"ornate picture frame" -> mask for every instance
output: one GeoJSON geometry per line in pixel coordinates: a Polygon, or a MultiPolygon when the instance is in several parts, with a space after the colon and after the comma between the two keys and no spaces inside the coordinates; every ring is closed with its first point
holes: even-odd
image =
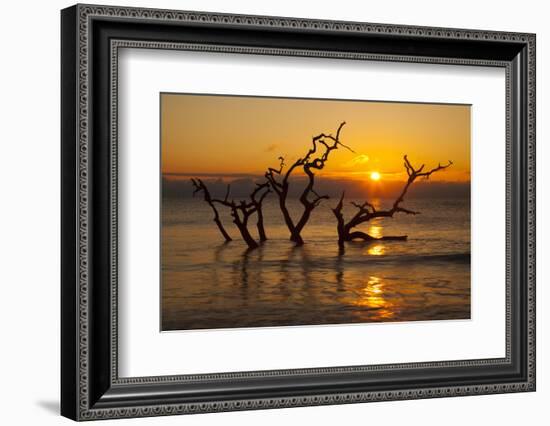
{"type": "Polygon", "coordinates": [[[257,409],[531,391],[535,390],[535,34],[269,17],[87,5],[76,5],[61,12],[62,86],[62,142],[62,274],[61,293],[62,339],[61,414],[74,420],[85,420],[257,409]],[[203,51],[246,54],[497,67],[506,71],[506,230],[506,355],[501,358],[347,366],[336,365],[316,368],[141,377],[119,377],[117,265],[118,253],[117,119],[118,53],[121,48],[203,51]]]}

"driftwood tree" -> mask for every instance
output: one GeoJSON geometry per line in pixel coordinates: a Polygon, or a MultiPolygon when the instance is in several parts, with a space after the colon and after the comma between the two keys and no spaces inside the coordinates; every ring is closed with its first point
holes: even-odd
{"type": "Polygon", "coordinates": [[[214,220],[227,242],[231,239],[223,227],[217,210],[215,204],[219,204],[230,209],[233,220],[243,239],[250,249],[258,248],[258,244],[248,229],[249,218],[255,213],[257,214],[257,228],[260,241],[264,241],[267,239],[264,226],[262,209],[264,199],[271,191],[267,182],[257,184],[250,196],[250,201],[243,200],[237,201],[233,199],[229,199],[230,191],[230,184],[227,188],[224,199],[212,198],[205,184],[199,179],[192,179],[192,182],[195,187],[195,192],[202,191],[205,195],[205,199],[215,212],[215,216],[214,220]]]}
{"type": "Polygon", "coordinates": [[[232,239],[227,232],[224,227],[220,219],[219,213],[214,203],[210,193],[207,187],[201,179],[190,179],[194,187],[193,196],[199,192],[203,193],[204,200],[211,208],[214,214],[213,220],[216,224],[220,232],[224,238],[226,242],[232,241],[232,239]]]}
{"type": "Polygon", "coordinates": [[[263,211],[263,202],[266,196],[271,192],[270,187],[268,182],[265,182],[261,184],[256,184],[256,187],[250,196],[251,201],[252,205],[256,208],[257,220],[257,225],[258,235],[261,242],[265,242],[267,238],[264,226],[263,211]]]}
{"type": "Polygon", "coordinates": [[[321,195],[316,192],[314,188],[315,180],[315,171],[323,169],[328,158],[331,152],[337,149],[341,146],[353,152],[352,149],[340,142],[340,134],[345,122],[342,122],[337,129],[336,136],[329,135],[323,133],[312,138],[312,146],[302,158],[298,158],[284,173],[283,171],[285,166],[284,157],[279,157],[280,163],[278,170],[270,167],[265,174],[265,176],[270,185],[271,189],[277,196],[279,201],[279,205],[285,222],[290,232],[290,240],[301,246],[304,242],[301,233],[310,218],[312,212],[320,204],[322,200],[330,198],[326,195],[321,195]],[[289,190],[289,180],[292,174],[295,170],[301,168],[307,176],[307,183],[300,196],[299,200],[303,207],[302,213],[296,221],[292,218],[287,205],[289,190]]]}
{"type": "Polygon", "coordinates": [[[369,241],[376,240],[406,240],[408,236],[390,236],[374,237],[362,231],[353,231],[353,229],[362,224],[376,218],[387,217],[392,217],[397,213],[403,213],[411,215],[415,215],[421,213],[402,207],[401,205],[409,188],[418,178],[423,177],[427,180],[434,173],[445,169],[452,165],[452,160],[445,165],[438,164],[438,166],[428,171],[424,171],[425,166],[424,164],[417,169],[415,169],[408,159],[406,154],[404,157],[404,166],[408,175],[408,178],[402,190],[390,209],[386,210],[377,210],[372,204],[367,201],[362,203],[350,202],[357,210],[350,220],[346,222],[343,213],[343,203],[345,195],[343,192],[338,204],[332,210],[337,220],[338,243],[341,249],[346,241],[359,240],[369,241]]]}

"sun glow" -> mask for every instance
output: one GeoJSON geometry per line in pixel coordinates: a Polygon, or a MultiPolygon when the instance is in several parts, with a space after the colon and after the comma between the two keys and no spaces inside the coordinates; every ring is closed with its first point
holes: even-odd
{"type": "Polygon", "coordinates": [[[376,171],[374,171],[370,173],[370,179],[374,181],[379,181],[381,177],[380,173],[376,171]]]}
{"type": "Polygon", "coordinates": [[[374,256],[379,256],[384,255],[385,251],[385,247],[383,245],[379,244],[375,244],[375,245],[370,246],[367,251],[368,254],[374,256]]]}

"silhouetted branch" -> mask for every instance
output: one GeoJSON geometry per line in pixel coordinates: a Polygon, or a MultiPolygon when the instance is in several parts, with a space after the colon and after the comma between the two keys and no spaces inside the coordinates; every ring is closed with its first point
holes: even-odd
{"type": "Polygon", "coordinates": [[[285,164],[284,161],[284,157],[280,156],[279,158],[280,162],[279,169],[274,169],[276,168],[269,167],[266,173],[265,172],[265,177],[273,190],[279,195],[283,189],[283,184],[278,181],[274,174],[281,175],[283,169],[285,164]]]}
{"type": "Polygon", "coordinates": [[[214,213],[214,220],[220,232],[226,241],[231,241],[232,239],[226,231],[219,217],[219,213],[214,204],[208,189],[201,179],[190,179],[194,187],[193,196],[199,192],[203,192],[204,201],[208,203],[214,213]]]}
{"type": "Polygon", "coordinates": [[[364,232],[360,231],[354,231],[349,234],[350,241],[360,239],[366,241],[390,240],[406,240],[408,236],[390,236],[374,237],[364,232]]]}
{"type": "Polygon", "coordinates": [[[432,173],[445,169],[449,167],[453,164],[450,159],[447,165],[443,166],[439,163],[437,167],[430,170],[431,171],[423,172],[425,165],[423,164],[417,169],[414,168],[408,159],[407,154],[404,157],[404,165],[406,169],[408,175],[408,179],[401,193],[395,201],[393,205],[394,212],[402,212],[408,214],[416,214],[418,213],[401,207],[398,205],[403,201],[406,194],[410,186],[416,179],[420,177],[424,177],[428,180],[432,173]]]}
{"type": "Polygon", "coordinates": [[[255,208],[256,208],[257,218],[257,226],[259,238],[261,242],[267,241],[267,238],[264,226],[263,215],[263,202],[266,196],[271,193],[270,186],[269,182],[265,182],[261,184],[256,184],[256,188],[252,193],[250,197],[255,208]]]}
{"type": "Polygon", "coordinates": [[[301,233],[308,221],[313,210],[324,200],[330,198],[326,195],[322,195],[316,192],[314,188],[315,180],[315,174],[314,170],[322,170],[331,152],[339,148],[340,146],[353,152],[351,148],[343,144],[340,140],[340,134],[345,122],[342,122],[337,129],[336,136],[329,135],[322,133],[312,138],[312,143],[311,147],[302,158],[298,158],[283,174],[284,165],[284,158],[279,156],[280,164],[279,169],[269,168],[265,174],[265,176],[271,188],[279,198],[279,205],[286,224],[290,232],[290,239],[298,245],[304,244],[301,233]],[[286,203],[289,189],[289,179],[292,174],[297,168],[302,168],[308,179],[307,184],[301,194],[299,200],[303,206],[303,210],[296,223],[293,219],[290,214],[286,203]],[[276,178],[275,175],[281,176],[281,179],[276,178]]]}
{"type": "Polygon", "coordinates": [[[226,193],[224,199],[225,202],[226,200],[227,202],[228,198],[230,191],[230,184],[227,185],[226,193]]]}
{"type": "Polygon", "coordinates": [[[257,226],[260,241],[264,241],[267,239],[263,222],[263,214],[262,207],[265,197],[271,192],[270,188],[270,184],[266,182],[256,185],[250,196],[250,201],[243,200],[237,201],[230,199],[230,194],[231,188],[229,183],[223,199],[211,198],[207,188],[201,180],[191,180],[196,184],[202,185],[200,189],[204,191],[208,196],[208,202],[216,212],[215,203],[221,205],[230,209],[231,214],[233,221],[247,245],[252,249],[258,247],[258,243],[253,238],[248,229],[248,223],[250,216],[256,213],[258,217],[257,226]]]}
{"type": "Polygon", "coordinates": [[[252,202],[248,203],[243,200],[237,202],[234,200],[229,200],[230,190],[230,185],[228,185],[224,199],[212,199],[212,203],[217,203],[230,209],[233,222],[237,227],[243,239],[250,249],[257,248],[258,244],[251,235],[247,228],[249,218],[256,210],[256,208],[252,202]]]}
{"type": "Polygon", "coordinates": [[[346,223],[343,215],[343,205],[344,193],[339,202],[332,210],[337,220],[338,239],[339,247],[343,246],[344,241],[351,241],[355,239],[361,239],[366,241],[377,240],[405,240],[408,236],[388,236],[377,238],[360,231],[352,231],[352,229],[364,223],[376,218],[385,217],[393,217],[395,213],[403,213],[413,215],[420,213],[401,206],[402,203],[408,190],[417,178],[422,177],[427,179],[434,173],[450,167],[453,163],[449,160],[448,164],[442,166],[439,162],[438,166],[428,171],[424,172],[424,164],[415,169],[408,159],[407,154],[404,157],[404,165],[408,178],[402,190],[389,210],[378,210],[370,203],[366,201],[362,203],[350,202],[357,210],[350,220],[346,223]]]}

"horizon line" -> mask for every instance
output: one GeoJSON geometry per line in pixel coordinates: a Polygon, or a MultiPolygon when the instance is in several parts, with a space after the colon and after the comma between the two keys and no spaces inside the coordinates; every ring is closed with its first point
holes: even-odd
{"type": "MultiPolygon", "coordinates": [[[[203,177],[210,178],[219,178],[217,179],[230,178],[236,179],[240,178],[257,179],[265,178],[263,174],[245,173],[240,173],[236,172],[232,173],[223,173],[209,172],[203,173],[181,172],[162,172],[161,174],[162,178],[168,178],[172,177],[177,178],[199,178],[203,177]]],[[[339,180],[358,181],[367,180],[360,177],[357,172],[338,175],[326,175],[321,177],[326,180],[339,180]]],[[[465,180],[437,180],[430,179],[429,181],[421,180],[416,183],[424,183],[428,182],[439,183],[458,183],[471,184],[471,179],[465,180]]],[[[392,175],[394,176],[406,172],[379,172],[383,175],[392,175]]],[[[384,182],[402,182],[402,179],[386,178],[384,182]]],[[[305,175],[296,175],[291,178],[305,178],[305,175]]],[[[371,172],[367,171],[363,173],[366,176],[371,172]]]]}

